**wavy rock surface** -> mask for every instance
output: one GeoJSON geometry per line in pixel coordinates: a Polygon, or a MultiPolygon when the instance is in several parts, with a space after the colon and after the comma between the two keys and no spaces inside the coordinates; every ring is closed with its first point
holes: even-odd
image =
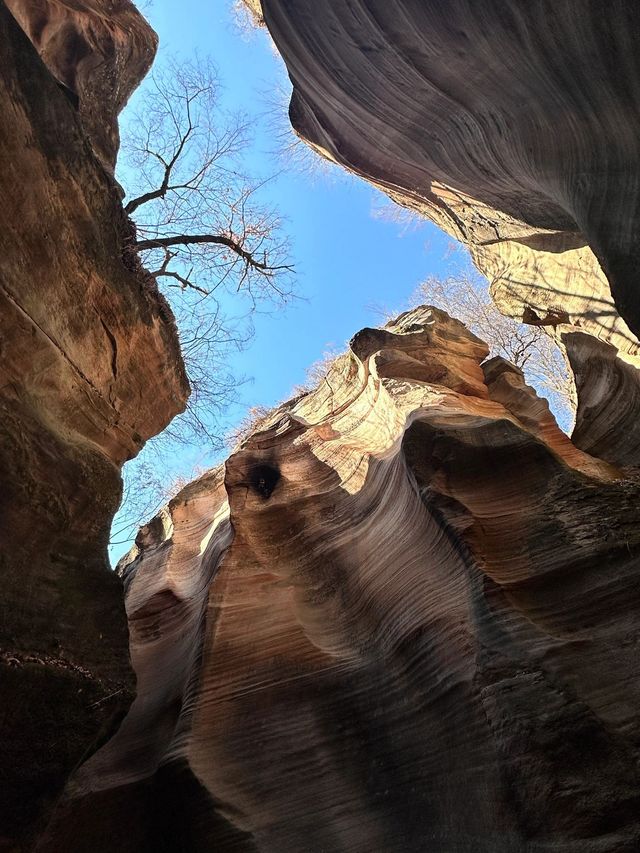
{"type": "MultiPolygon", "coordinates": [[[[295,130],[318,151],[382,188],[399,202],[414,208],[467,245],[478,268],[489,278],[497,305],[505,314],[544,326],[569,349],[579,340],[574,333],[592,335],[619,350],[619,359],[639,369],[640,300],[638,296],[640,205],[640,61],[636,43],[640,22],[640,6],[631,0],[578,4],[573,0],[517,2],[452,0],[356,0],[347,4],[313,0],[261,0],[263,19],[284,59],[294,87],[289,114],[295,130]]],[[[602,349],[594,344],[590,358],[599,359],[602,349]]],[[[631,375],[619,364],[614,371],[631,375]]],[[[610,370],[607,356],[601,370],[610,370]]]]}
{"type": "Polygon", "coordinates": [[[421,211],[468,245],[503,311],[544,326],[564,341],[577,377],[580,403],[573,442],[564,436],[517,369],[497,358],[485,363],[487,347],[435,308],[410,313],[389,329],[361,331],[315,393],[294,401],[258,427],[225,466],[188,487],[145,530],[122,568],[137,693],[127,716],[130,685],[118,578],[105,572],[106,529],[119,497],[119,467],[184,404],[187,390],[170,314],[125,250],[127,231],[111,172],[117,148],[116,115],[152,58],[156,39],[126,0],[11,0],[0,8],[2,198],[0,448],[3,600],[0,622],[2,697],[0,848],[23,847],[100,728],[105,745],[78,770],[38,847],[46,851],[304,850],[631,853],[640,847],[638,596],[638,298],[638,10],[629,0],[586,4],[578,16],[574,0],[503,2],[263,0],[261,11],[295,83],[290,115],[297,130],[317,149],[421,211]]]}
{"type": "MultiPolygon", "coordinates": [[[[129,226],[123,214],[117,186],[93,151],[85,120],[58,85],[4,4],[0,4],[0,156],[0,230],[3,236],[0,265],[0,569],[2,592],[0,604],[0,848],[16,849],[19,840],[34,832],[43,813],[58,795],[68,775],[103,730],[106,738],[113,715],[129,705],[132,685],[121,583],[108,568],[106,549],[110,522],[121,496],[120,466],[184,407],[188,390],[171,313],[125,248],[129,226]]],[[[61,14],[65,4],[52,4],[61,14]]]]}
{"type": "Polygon", "coordinates": [[[546,403],[524,384],[521,373],[501,358],[486,362],[487,348],[458,322],[434,308],[420,308],[382,330],[364,329],[314,392],[290,402],[262,422],[222,467],[185,488],[139,536],[136,547],[121,564],[138,686],[136,701],[115,737],[79,770],[42,846],[42,850],[397,851],[632,853],[640,845],[638,611],[639,477],[581,451],[557,428],[546,403]]]}

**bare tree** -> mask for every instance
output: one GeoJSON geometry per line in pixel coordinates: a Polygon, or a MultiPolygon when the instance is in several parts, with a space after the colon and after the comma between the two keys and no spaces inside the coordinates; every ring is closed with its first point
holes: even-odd
{"type": "Polygon", "coordinates": [[[572,427],[576,408],[576,395],[572,372],[561,349],[545,331],[539,327],[523,324],[502,314],[495,305],[491,297],[487,281],[479,275],[472,272],[463,272],[445,279],[430,278],[421,284],[412,300],[415,304],[428,303],[440,307],[462,322],[475,334],[487,343],[492,355],[501,355],[521,369],[526,379],[540,394],[547,397],[561,427],[567,431],[572,427]]]}
{"type": "Polygon", "coordinates": [[[214,435],[207,425],[206,408],[220,406],[235,382],[220,369],[228,347],[244,343],[251,331],[247,319],[260,301],[284,302],[292,295],[292,266],[289,260],[289,247],[277,212],[260,201],[260,192],[266,182],[249,179],[243,159],[248,147],[248,124],[242,116],[225,113],[219,104],[220,87],[216,72],[210,61],[179,63],[170,62],[152,75],[136,116],[129,123],[123,145],[124,181],[129,194],[124,208],[135,223],[135,234],[128,249],[136,253],[168,298],[176,316],[193,393],[189,408],[190,418],[179,423],[191,435],[214,435]],[[229,320],[228,307],[239,311],[245,322],[229,320]]]}
{"type": "Polygon", "coordinates": [[[258,28],[262,28],[266,29],[264,18],[262,12],[260,0],[233,0],[232,11],[236,28],[244,35],[250,34],[258,28]]]}
{"type": "Polygon", "coordinates": [[[125,211],[136,220],[137,236],[134,245],[156,279],[171,279],[168,286],[194,290],[201,295],[209,295],[231,278],[237,290],[245,289],[253,297],[267,290],[283,294],[279,281],[293,269],[287,261],[288,243],[281,237],[280,220],[274,211],[256,202],[256,195],[262,184],[250,181],[240,163],[239,155],[245,151],[248,141],[247,125],[242,116],[225,114],[218,105],[219,87],[215,69],[210,62],[171,64],[153,75],[141,108],[123,147],[124,152],[138,179],[137,193],[126,202],[125,211]]]}
{"type": "Polygon", "coordinates": [[[144,457],[125,465],[123,493],[120,510],[111,529],[110,546],[116,547],[130,542],[143,522],[153,517],[161,506],[167,501],[173,491],[171,481],[167,481],[166,472],[163,467],[158,467],[144,457]]]}
{"type": "Polygon", "coordinates": [[[130,240],[124,250],[138,257],[169,301],[175,315],[184,359],[192,390],[187,409],[125,469],[125,497],[114,527],[113,542],[128,540],[137,528],[167,498],[166,479],[174,480],[178,472],[158,477],[157,471],[169,472],[178,444],[204,446],[210,457],[225,446],[220,417],[234,397],[240,381],[228,368],[231,351],[244,345],[252,335],[251,315],[260,306],[284,304],[293,294],[293,269],[289,259],[289,247],[278,212],[262,201],[266,180],[249,177],[250,139],[246,117],[225,111],[221,105],[221,87],[213,64],[199,60],[180,64],[170,61],[155,71],[138,96],[138,111],[131,111],[123,128],[119,178],[126,191],[125,210],[133,222],[130,240]]]}
{"type": "Polygon", "coordinates": [[[115,518],[110,537],[110,547],[121,554],[120,546],[131,544],[140,527],[158,514],[159,510],[169,502],[181,489],[198,476],[204,473],[206,469],[199,465],[172,467],[168,464],[166,451],[167,445],[150,442],[143,450],[140,456],[125,466],[123,494],[120,510],[115,518]]]}

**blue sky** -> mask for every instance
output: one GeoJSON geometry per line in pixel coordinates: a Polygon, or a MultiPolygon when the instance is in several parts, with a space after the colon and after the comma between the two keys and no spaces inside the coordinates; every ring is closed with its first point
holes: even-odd
{"type": "MultiPolygon", "coordinates": [[[[325,174],[304,175],[295,169],[279,174],[268,186],[268,195],[287,219],[297,276],[297,292],[300,299],[283,312],[255,318],[256,334],[251,346],[237,357],[237,371],[255,379],[244,392],[248,403],[270,405],[286,396],[293,385],[303,380],[305,368],[320,357],[328,344],[340,346],[364,325],[380,322],[370,306],[380,303],[390,308],[401,307],[417,285],[426,275],[444,273],[451,263],[447,258],[451,240],[429,222],[414,231],[372,215],[373,210],[383,202],[384,196],[338,167],[329,166],[325,174]]],[[[290,87],[283,63],[274,51],[267,35],[259,31],[247,39],[234,27],[231,0],[183,0],[179,5],[165,0],[156,0],[146,13],[160,37],[160,63],[165,56],[211,56],[219,70],[227,107],[247,111],[254,127],[255,142],[246,168],[267,178],[283,168],[274,137],[273,92],[290,87]]],[[[286,102],[282,103],[282,124],[286,119],[286,102]]]]}
{"type": "MultiPolygon", "coordinates": [[[[296,291],[299,298],[282,310],[254,316],[255,334],[247,349],[232,356],[231,367],[234,373],[249,380],[238,388],[239,401],[226,413],[227,426],[241,420],[250,405],[271,406],[288,397],[294,385],[304,382],[306,368],[330,349],[340,349],[360,327],[380,324],[379,308],[402,310],[418,283],[429,275],[444,276],[466,260],[460,253],[451,258],[451,240],[428,221],[413,229],[373,214],[385,198],[364,182],[335,167],[308,175],[295,168],[283,170],[282,156],[278,158],[274,124],[285,126],[287,99],[273,93],[291,90],[284,67],[264,32],[244,37],[234,25],[231,0],[182,0],[179,4],[165,0],[155,0],[145,11],[160,38],[159,64],[171,57],[188,58],[196,54],[213,59],[219,71],[224,106],[230,110],[242,109],[250,117],[255,139],[247,158],[247,169],[259,177],[275,176],[265,192],[286,219],[296,271],[296,291]],[[280,117],[274,117],[274,100],[281,102],[280,117]]],[[[220,460],[205,446],[183,449],[173,457],[168,479],[180,474],[188,475],[194,466],[209,466],[220,460]]],[[[124,137],[137,99],[144,96],[144,83],[121,118],[121,132],[124,137]]],[[[116,558],[128,548],[121,543],[111,550],[116,558]]],[[[119,172],[120,181],[126,186],[126,171],[119,172]]]]}

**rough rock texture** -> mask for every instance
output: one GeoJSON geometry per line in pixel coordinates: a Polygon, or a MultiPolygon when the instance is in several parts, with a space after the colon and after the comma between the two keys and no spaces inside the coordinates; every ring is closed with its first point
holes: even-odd
{"type": "Polygon", "coordinates": [[[558,429],[544,401],[524,384],[521,373],[502,359],[486,360],[487,347],[440,310],[422,307],[404,315],[391,327],[359,332],[315,392],[292,401],[264,420],[224,465],[187,487],[141,532],[132,553],[121,563],[138,689],[135,702],[116,736],[78,771],[40,849],[48,851],[416,851],[630,853],[640,846],[640,697],[638,556],[640,552],[640,481],[636,475],[582,452],[558,429]]]}
{"type": "MultiPolygon", "coordinates": [[[[264,19],[288,69],[294,88],[289,114],[296,131],[320,152],[383,188],[399,202],[415,208],[468,246],[478,268],[489,277],[497,304],[508,315],[547,326],[570,349],[577,340],[573,332],[586,332],[619,349],[619,358],[639,368],[640,301],[636,276],[640,263],[640,55],[636,47],[640,30],[640,6],[631,0],[577,3],[573,0],[446,0],[354,0],[345,4],[325,0],[261,0],[264,19]]],[[[598,358],[602,350],[595,344],[591,358],[598,358]]]]}
{"type": "Polygon", "coordinates": [[[97,155],[108,168],[114,168],[119,142],[117,115],[150,67],[157,49],[157,35],[129,0],[5,0],[6,4],[35,46],[44,62],[78,108],[84,127],[97,155]]]}
{"type": "Polygon", "coordinates": [[[126,253],[126,227],[109,172],[117,146],[115,115],[152,56],[155,42],[130,6],[117,0],[12,2],[11,7],[50,71],[1,5],[3,246],[1,333],[2,698],[0,846],[37,832],[43,851],[420,851],[490,853],[632,853],[640,849],[640,744],[638,390],[639,65],[637,4],[627,0],[600,2],[500,0],[262,0],[262,14],[294,80],[291,117],[298,132],[319,150],[421,211],[468,245],[503,311],[546,326],[564,341],[576,375],[580,403],[573,440],[566,437],[520,373],[438,309],[418,309],[385,330],[363,330],[314,393],[291,402],[259,426],[223,467],[190,485],[140,534],[136,548],[122,566],[137,696],[124,720],[112,716],[129,691],[117,578],[104,572],[105,530],[119,495],[119,466],[185,402],[186,386],[169,316],[126,253]],[[44,832],[37,821],[102,724],[105,744],[78,768],[44,832]]]}
{"type": "Polygon", "coordinates": [[[106,549],[110,522],[121,495],[120,466],[184,407],[188,390],[171,313],[125,249],[129,226],[123,214],[116,185],[95,154],[76,108],[53,78],[4,4],[0,4],[0,234],[0,523],[0,847],[13,845],[36,830],[42,814],[59,793],[68,775],[103,730],[106,737],[115,711],[128,707],[132,683],[120,581],[108,568],[106,549]]]}

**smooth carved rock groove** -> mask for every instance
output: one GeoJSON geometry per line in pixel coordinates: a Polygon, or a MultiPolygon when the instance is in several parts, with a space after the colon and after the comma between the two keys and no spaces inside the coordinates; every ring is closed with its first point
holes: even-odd
{"type": "Polygon", "coordinates": [[[423,306],[383,329],[363,329],[314,392],[279,408],[246,439],[225,465],[186,487],[142,533],[121,565],[138,688],[134,704],[115,737],[77,772],[41,850],[392,851],[632,853],[640,843],[638,624],[639,482],[636,470],[619,468],[577,449],[557,427],[545,402],[524,384],[521,373],[502,359],[490,359],[485,345],[444,312],[423,306]]]}
{"type": "MultiPolygon", "coordinates": [[[[262,16],[287,67],[294,88],[289,112],[294,129],[317,151],[382,188],[400,203],[414,208],[469,247],[476,266],[489,278],[496,303],[504,313],[527,322],[544,325],[575,361],[585,358],[585,332],[611,346],[609,350],[593,343],[590,360],[603,359],[602,370],[638,385],[640,313],[637,278],[640,261],[640,55],[637,49],[640,7],[629,0],[616,0],[605,7],[599,2],[505,0],[355,0],[346,4],[323,0],[261,0],[262,16]]],[[[584,435],[583,412],[594,414],[592,394],[579,409],[576,441],[584,435]]],[[[601,412],[613,409],[620,400],[616,392],[601,399],[601,412]]],[[[627,422],[639,444],[637,411],[627,422]]]]}
{"type": "MultiPolygon", "coordinates": [[[[132,232],[120,205],[120,192],[103,160],[113,155],[115,112],[141,72],[141,60],[131,66],[123,57],[140,49],[140,28],[130,31],[119,15],[125,3],[10,3],[16,17],[29,26],[45,60],[59,70],[53,75],[4,5],[0,3],[0,230],[3,239],[0,260],[0,651],[0,849],[23,850],[42,825],[73,768],[113,732],[132,700],[133,684],[121,583],[108,566],[107,547],[110,523],[121,497],[120,467],[185,407],[188,388],[171,311],[126,246],[132,232]],[[75,67],[79,107],[59,83],[72,84],[57,62],[64,55],[67,71],[75,67]],[[110,23],[106,14],[110,6],[116,18],[110,23]]],[[[155,37],[147,44],[145,63],[153,53],[155,37]]]]}

